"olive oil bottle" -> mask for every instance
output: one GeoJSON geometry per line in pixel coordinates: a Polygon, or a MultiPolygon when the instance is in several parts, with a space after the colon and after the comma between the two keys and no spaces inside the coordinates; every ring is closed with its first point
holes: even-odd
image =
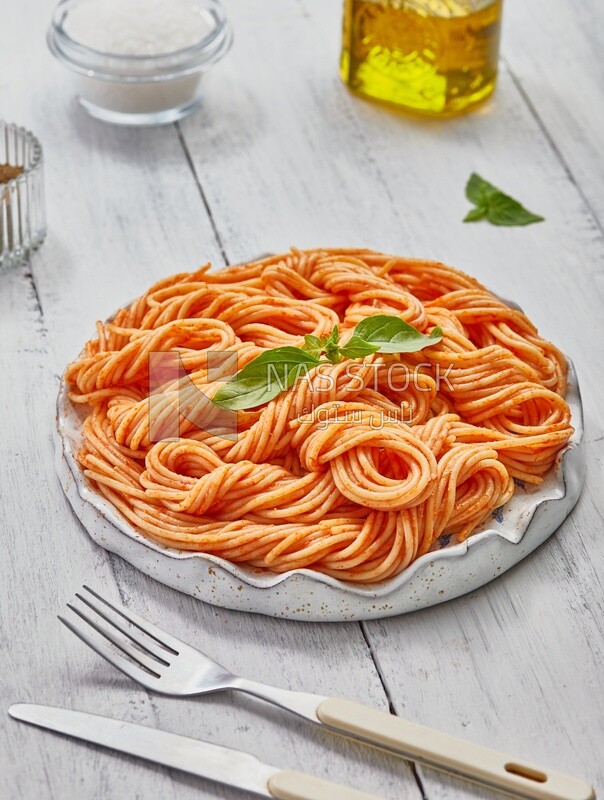
{"type": "Polygon", "coordinates": [[[340,68],[342,78],[354,92],[421,112],[437,115],[455,114],[468,110],[491,95],[496,83],[502,0],[344,0],[343,41],[340,68]]]}

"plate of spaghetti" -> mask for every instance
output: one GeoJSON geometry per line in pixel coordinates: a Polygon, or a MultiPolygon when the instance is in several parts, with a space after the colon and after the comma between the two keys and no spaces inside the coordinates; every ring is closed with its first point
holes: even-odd
{"type": "Polygon", "coordinates": [[[60,481],[76,514],[95,541],[158,580],[215,605],[283,617],[316,620],[370,619],[408,612],[460,596],[496,578],[543,543],[565,519],[578,499],[583,481],[581,400],[572,363],[536,329],[519,307],[492,294],[474,278],[443,264],[354,249],[293,250],[214,271],[208,266],[164,279],[102,324],[62,378],[57,411],[57,464],[60,481]]]}

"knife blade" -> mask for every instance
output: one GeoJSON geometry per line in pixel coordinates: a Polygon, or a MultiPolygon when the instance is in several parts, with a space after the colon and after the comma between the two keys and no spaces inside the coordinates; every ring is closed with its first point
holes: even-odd
{"type": "Polygon", "coordinates": [[[15,719],[174,768],[214,781],[276,800],[382,800],[376,796],[360,790],[342,786],[295,770],[282,770],[264,763],[251,754],[183,736],[116,719],[54,707],[29,704],[14,704],[9,709],[9,714],[15,719]]]}
{"type": "Polygon", "coordinates": [[[268,788],[269,780],[281,771],[264,763],[251,754],[183,736],[120,720],[92,714],[48,706],[28,704],[14,704],[9,709],[9,714],[16,719],[128,754],[266,797],[273,797],[268,788]]]}

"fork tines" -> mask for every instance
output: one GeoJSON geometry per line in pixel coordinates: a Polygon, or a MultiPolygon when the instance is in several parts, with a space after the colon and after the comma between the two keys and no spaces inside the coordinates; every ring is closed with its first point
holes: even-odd
{"type": "Polygon", "coordinates": [[[164,671],[179,653],[182,642],[131,611],[115,605],[84,584],[82,593],[76,592],[76,598],[81,602],[67,604],[77,619],[60,615],[58,619],[77,636],[100,655],[123,672],[137,681],[147,683],[155,679],[159,679],[164,671]],[[91,632],[91,628],[107,640],[113,647],[91,632]]]}

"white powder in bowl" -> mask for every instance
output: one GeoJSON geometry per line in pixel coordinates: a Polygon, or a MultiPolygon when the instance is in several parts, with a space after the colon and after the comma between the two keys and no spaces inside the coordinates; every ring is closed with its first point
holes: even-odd
{"type": "Polygon", "coordinates": [[[211,20],[192,2],[185,0],[88,0],[74,7],[68,14],[63,26],[69,37],[80,44],[108,54],[139,56],[165,54],[195,45],[211,32],[213,25],[211,20]]]}

